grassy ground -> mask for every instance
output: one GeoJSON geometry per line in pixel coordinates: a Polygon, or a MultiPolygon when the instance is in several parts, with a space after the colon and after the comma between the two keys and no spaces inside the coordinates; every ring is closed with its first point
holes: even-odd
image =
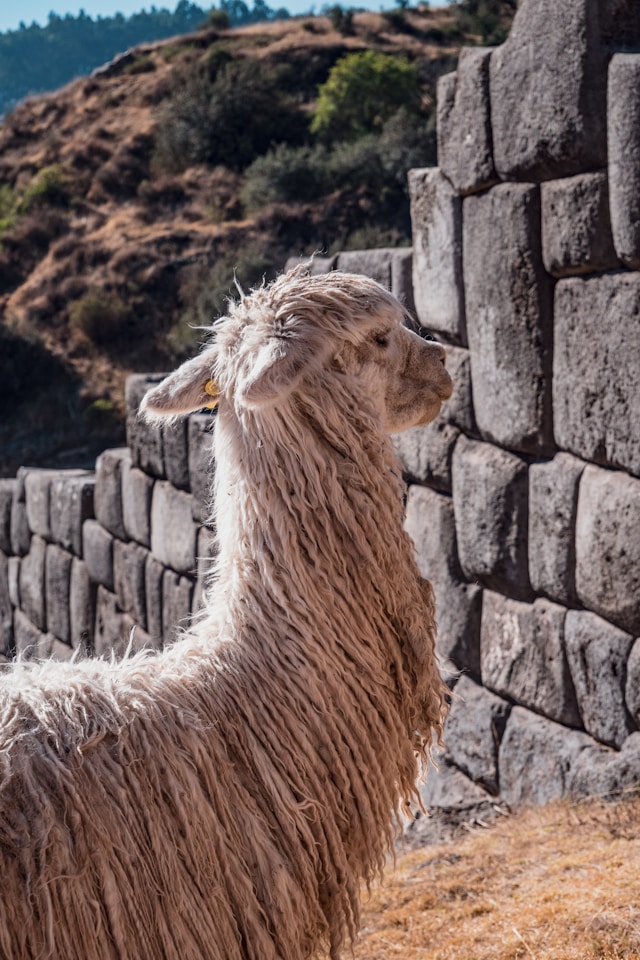
{"type": "Polygon", "coordinates": [[[618,803],[559,804],[503,818],[492,828],[474,831],[452,844],[426,847],[401,858],[364,906],[362,935],[354,954],[356,960],[506,960],[640,960],[640,798],[618,803]]]}

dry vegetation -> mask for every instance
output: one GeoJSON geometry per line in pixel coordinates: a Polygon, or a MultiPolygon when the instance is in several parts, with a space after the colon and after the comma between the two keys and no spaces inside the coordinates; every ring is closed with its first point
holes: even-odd
{"type": "Polygon", "coordinates": [[[385,883],[374,891],[364,911],[362,936],[354,960],[505,960],[638,960],[640,956],[640,798],[614,803],[594,801],[577,804],[558,804],[503,818],[493,828],[472,831],[466,838],[447,845],[428,847],[400,858],[396,871],[389,870],[385,883]]]}

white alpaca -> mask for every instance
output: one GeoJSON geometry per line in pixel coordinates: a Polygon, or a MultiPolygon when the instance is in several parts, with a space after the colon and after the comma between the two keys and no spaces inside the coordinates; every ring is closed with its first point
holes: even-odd
{"type": "Polygon", "coordinates": [[[423,341],[402,326],[403,310],[390,294],[370,279],[336,273],[310,278],[299,268],[238,302],[214,327],[211,345],[148,393],[143,404],[147,415],[176,415],[205,406],[214,382],[220,398],[215,433],[215,521],[220,550],[204,613],[181,640],[160,654],[141,654],[123,661],[13,666],[0,680],[0,847],[3,887],[0,903],[0,956],[17,960],[303,960],[327,951],[333,959],[357,932],[359,887],[379,872],[397,829],[398,804],[413,798],[420,760],[441,730],[445,700],[435,657],[432,590],[418,575],[412,544],[402,527],[402,480],[387,434],[432,419],[451,390],[441,346],[423,341]]]}

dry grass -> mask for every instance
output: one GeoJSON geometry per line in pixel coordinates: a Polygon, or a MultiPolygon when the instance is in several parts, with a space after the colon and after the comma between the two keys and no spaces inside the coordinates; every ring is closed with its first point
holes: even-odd
{"type": "Polygon", "coordinates": [[[354,953],[357,960],[488,960],[640,960],[640,799],[617,803],[559,804],[540,810],[531,810],[503,819],[493,828],[473,833],[455,844],[424,848],[399,859],[396,871],[390,871],[384,885],[375,889],[364,910],[362,936],[354,953]]]}

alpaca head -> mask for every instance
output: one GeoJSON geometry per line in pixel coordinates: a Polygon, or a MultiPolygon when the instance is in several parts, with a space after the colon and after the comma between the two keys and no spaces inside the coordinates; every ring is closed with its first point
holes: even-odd
{"type": "Polygon", "coordinates": [[[440,344],[424,340],[403,326],[405,314],[398,300],[377,282],[362,276],[336,272],[310,277],[304,267],[298,267],[231,305],[228,315],[213,324],[213,342],[197,357],[187,362],[146,394],[141,409],[148,416],[176,416],[212,405],[212,392],[224,403],[233,403],[237,409],[264,409],[287,402],[299,390],[316,394],[318,383],[330,387],[333,380],[347,381],[368,398],[372,411],[384,431],[395,432],[431,421],[452,391],[452,382],[444,366],[445,350],[440,344]]]}

